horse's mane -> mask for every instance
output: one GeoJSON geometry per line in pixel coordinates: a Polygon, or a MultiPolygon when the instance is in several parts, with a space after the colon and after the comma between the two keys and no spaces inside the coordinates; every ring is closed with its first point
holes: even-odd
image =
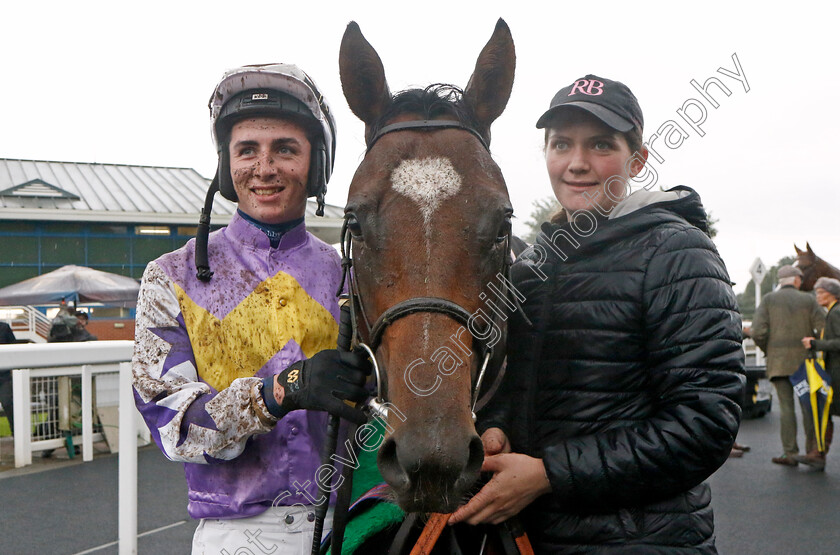
{"type": "Polygon", "coordinates": [[[453,85],[439,83],[430,85],[423,89],[408,89],[395,94],[381,116],[369,130],[367,138],[368,142],[378,134],[379,130],[396,117],[405,114],[411,114],[423,119],[429,120],[442,118],[453,119],[472,129],[478,129],[478,124],[471,108],[463,99],[463,90],[453,85]]]}

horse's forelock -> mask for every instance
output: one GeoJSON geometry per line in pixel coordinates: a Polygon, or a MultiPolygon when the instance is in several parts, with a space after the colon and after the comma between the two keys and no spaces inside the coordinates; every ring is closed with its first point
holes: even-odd
{"type": "Polygon", "coordinates": [[[463,98],[463,90],[453,85],[447,84],[432,84],[423,89],[409,89],[396,93],[382,115],[368,131],[368,142],[377,135],[380,129],[399,116],[407,114],[415,115],[420,119],[430,120],[444,118],[453,119],[470,128],[477,129],[478,125],[473,111],[463,98]]]}

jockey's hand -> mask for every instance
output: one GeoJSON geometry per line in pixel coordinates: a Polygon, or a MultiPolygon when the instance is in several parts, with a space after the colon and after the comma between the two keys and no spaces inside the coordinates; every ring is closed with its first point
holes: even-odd
{"type": "Polygon", "coordinates": [[[494,473],[492,479],[465,505],[459,508],[448,520],[449,525],[464,521],[472,525],[483,523],[498,524],[517,514],[537,498],[551,491],[551,487],[547,477],[542,459],[534,458],[523,454],[513,453],[505,453],[486,457],[481,470],[494,473]]]}
{"type": "Polygon", "coordinates": [[[811,348],[811,342],[816,339],[813,337],[803,337],[801,341],[804,347],[804,348],[809,349],[811,348]]]}
{"type": "Polygon", "coordinates": [[[267,408],[276,417],[280,418],[290,411],[301,409],[321,410],[359,424],[364,424],[368,420],[363,412],[345,403],[345,399],[357,404],[367,398],[369,392],[363,387],[372,367],[365,353],[332,349],[320,351],[310,358],[293,364],[280,373],[264,380],[263,390],[267,408]]]}
{"type": "Polygon", "coordinates": [[[493,427],[487,430],[482,434],[481,439],[483,444],[485,457],[496,455],[502,453],[511,453],[511,448],[507,436],[501,429],[493,427]]]}

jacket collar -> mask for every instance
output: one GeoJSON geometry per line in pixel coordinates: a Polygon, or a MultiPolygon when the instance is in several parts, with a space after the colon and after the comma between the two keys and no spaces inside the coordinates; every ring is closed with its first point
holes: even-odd
{"type": "MultiPolygon", "coordinates": [[[[270,241],[266,234],[256,226],[246,220],[237,212],[232,216],[231,221],[225,229],[225,234],[229,239],[246,247],[254,249],[270,249],[270,241]]],[[[307,237],[305,223],[304,222],[286,232],[281,239],[279,244],[276,250],[287,250],[300,246],[305,242],[307,237]]]]}
{"type": "MultiPolygon", "coordinates": [[[[660,224],[670,222],[694,225],[702,231],[707,232],[704,209],[697,193],[688,187],[679,186],[659,194],[648,194],[632,200],[633,206],[618,217],[605,219],[592,217],[591,211],[587,216],[580,216],[573,222],[566,222],[561,224],[543,223],[536,242],[544,247],[549,252],[549,256],[558,257],[562,260],[580,257],[597,250],[615,241],[644,232],[660,224]]],[[[627,198],[624,202],[630,201],[635,194],[627,198]]]]}

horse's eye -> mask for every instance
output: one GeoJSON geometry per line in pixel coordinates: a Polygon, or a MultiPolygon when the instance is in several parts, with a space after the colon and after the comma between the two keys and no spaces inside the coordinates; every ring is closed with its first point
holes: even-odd
{"type": "Polygon", "coordinates": [[[362,240],[362,230],[360,225],[355,215],[349,214],[347,217],[347,227],[354,239],[358,240],[362,240]]]}
{"type": "Polygon", "coordinates": [[[511,214],[506,214],[503,222],[500,228],[497,236],[495,240],[496,244],[500,244],[505,243],[508,239],[511,233],[511,214]]]}

